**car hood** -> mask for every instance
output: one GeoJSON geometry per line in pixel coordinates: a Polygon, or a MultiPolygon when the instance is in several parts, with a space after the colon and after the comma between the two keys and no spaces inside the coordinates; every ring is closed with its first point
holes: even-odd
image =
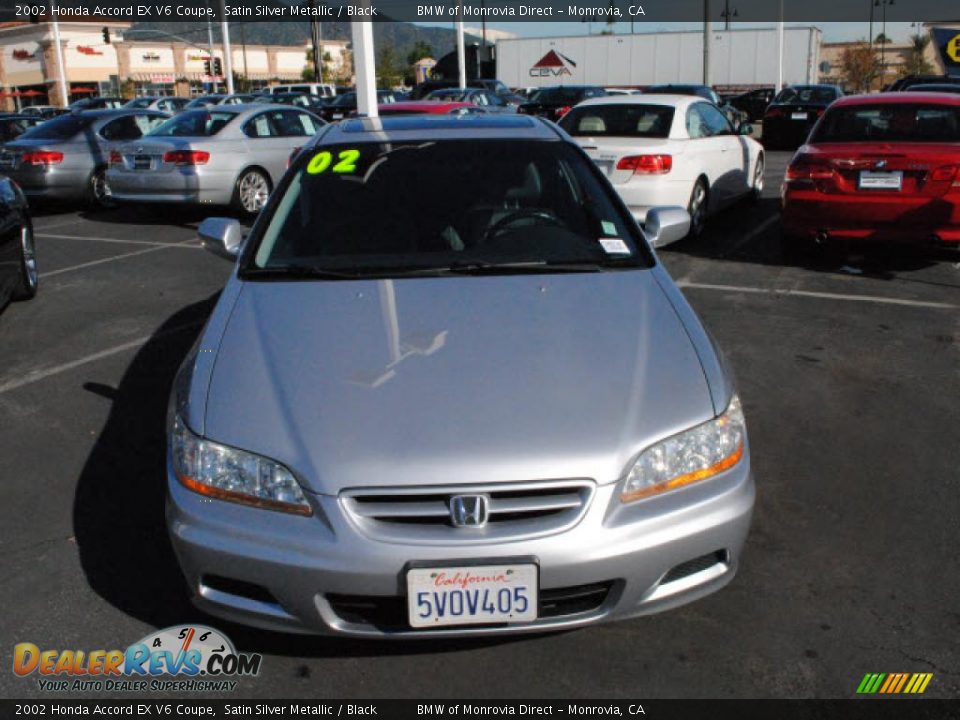
{"type": "Polygon", "coordinates": [[[212,440],[265,455],[286,464],[314,493],[334,494],[347,487],[444,485],[564,478],[591,478],[602,484],[623,476],[627,463],[647,444],[713,417],[713,404],[700,362],[684,328],[650,270],[600,273],[316,282],[244,282],[221,341],[207,395],[203,433],[212,440]]]}

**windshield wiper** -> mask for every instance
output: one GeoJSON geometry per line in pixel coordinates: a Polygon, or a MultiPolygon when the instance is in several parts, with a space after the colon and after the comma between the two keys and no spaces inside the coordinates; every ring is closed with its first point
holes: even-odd
{"type": "Polygon", "coordinates": [[[284,265],[261,268],[248,268],[241,271],[240,275],[241,279],[317,279],[340,280],[351,280],[364,277],[360,274],[330,270],[317,267],[302,265],[284,265]]]}
{"type": "Polygon", "coordinates": [[[602,272],[610,269],[625,266],[619,263],[601,263],[594,261],[536,261],[502,262],[475,261],[469,262],[453,263],[449,266],[441,269],[451,273],[472,275],[495,274],[517,274],[528,273],[533,274],[566,273],[602,272]]]}

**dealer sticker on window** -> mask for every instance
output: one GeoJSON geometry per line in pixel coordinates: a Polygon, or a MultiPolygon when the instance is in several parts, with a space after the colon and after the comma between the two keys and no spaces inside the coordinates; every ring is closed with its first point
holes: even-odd
{"type": "Polygon", "coordinates": [[[617,233],[616,225],[612,222],[604,220],[601,224],[603,231],[606,235],[615,236],[617,233]]]}
{"type": "Polygon", "coordinates": [[[624,241],[619,238],[600,238],[599,241],[606,253],[611,255],[622,254],[629,255],[631,252],[629,248],[624,241]]]}

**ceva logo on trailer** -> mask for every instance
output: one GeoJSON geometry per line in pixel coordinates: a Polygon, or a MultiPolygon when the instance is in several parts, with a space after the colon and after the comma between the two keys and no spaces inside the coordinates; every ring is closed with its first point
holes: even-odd
{"type": "Polygon", "coordinates": [[[572,75],[570,67],[576,68],[576,63],[569,58],[551,49],[530,69],[529,73],[531,77],[556,77],[564,75],[572,75]]]}

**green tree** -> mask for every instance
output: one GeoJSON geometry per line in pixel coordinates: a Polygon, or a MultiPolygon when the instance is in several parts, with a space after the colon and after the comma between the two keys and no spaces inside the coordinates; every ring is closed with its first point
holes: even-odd
{"type": "Polygon", "coordinates": [[[880,73],[880,62],[874,50],[865,41],[845,48],[841,55],[839,64],[845,88],[856,93],[867,92],[880,73]]]}
{"type": "Polygon", "coordinates": [[[400,84],[404,74],[403,69],[400,65],[396,51],[392,45],[384,45],[377,54],[376,65],[376,72],[378,88],[391,88],[400,84]]]}
{"type": "Polygon", "coordinates": [[[927,50],[930,44],[930,37],[926,35],[917,34],[910,37],[911,44],[906,56],[906,59],[901,69],[901,75],[917,75],[932,74],[934,69],[926,57],[927,50]]]}
{"type": "Polygon", "coordinates": [[[876,37],[874,41],[875,44],[890,44],[892,41],[888,36],[881,32],[876,37]]]}
{"type": "Polygon", "coordinates": [[[407,65],[413,65],[423,58],[433,57],[433,48],[425,41],[421,39],[416,41],[413,47],[407,55],[407,65]]]}

